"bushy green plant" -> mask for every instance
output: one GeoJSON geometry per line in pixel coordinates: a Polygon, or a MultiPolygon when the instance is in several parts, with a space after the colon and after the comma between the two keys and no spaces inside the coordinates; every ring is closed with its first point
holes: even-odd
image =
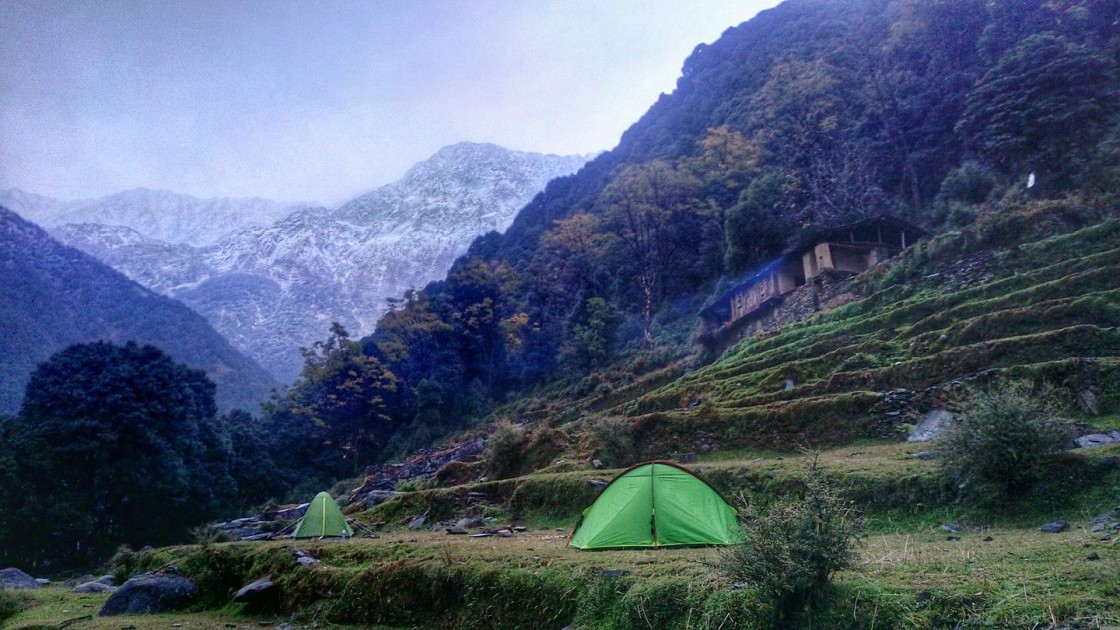
{"type": "Polygon", "coordinates": [[[590,430],[589,444],[594,455],[608,466],[613,467],[626,467],[637,461],[638,455],[630,425],[624,418],[612,416],[599,418],[593,421],[590,430]]]}
{"type": "Polygon", "coordinates": [[[21,612],[23,606],[21,599],[16,593],[2,590],[0,590],[0,625],[10,618],[21,612]]]}
{"type": "Polygon", "coordinates": [[[776,618],[786,619],[801,612],[808,606],[822,601],[832,577],[838,571],[853,567],[856,559],[855,547],[866,525],[859,511],[852,502],[843,497],[838,488],[813,467],[808,472],[801,497],[788,497],[763,508],[751,504],[740,512],[744,543],[726,548],[722,553],[719,566],[721,574],[731,582],[744,583],[770,599],[776,618]]]}
{"type": "Polygon", "coordinates": [[[1020,496],[1042,478],[1050,462],[1050,456],[1066,449],[1070,440],[1067,423],[1056,416],[1056,409],[1047,391],[1032,392],[1027,384],[1013,383],[975,394],[969,402],[968,410],[948,432],[941,446],[943,473],[954,481],[967,499],[980,504],[999,505],[1020,496]]]}
{"type": "Polygon", "coordinates": [[[485,457],[488,476],[493,479],[512,478],[545,467],[568,446],[568,438],[562,432],[544,425],[530,429],[525,426],[502,422],[491,435],[485,457]]]}

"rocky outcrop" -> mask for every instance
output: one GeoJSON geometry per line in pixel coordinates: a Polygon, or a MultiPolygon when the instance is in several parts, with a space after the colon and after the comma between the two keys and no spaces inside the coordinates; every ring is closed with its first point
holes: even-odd
{"type": "Polygon", "coordinates": [[[32,577],[18,568],[7,568],[0,571],[0,590],[13,590],[36,589],[40,588],[40,584],[32,577]]]}
{"type": "Polygon", "coordinates": [[[397,464],[387,464],[367,467],[363,484],[351,492],[347,504],[351,505],[360,504],[366,507],[372,507],[395,495],[395,488],[399,482],[421,479],[430,479],[444,466],[452,462],[476,462],[485,450],[485,440],[477,438],[442,449],[422,449],[409,456],[404,462],[397,464]]]}

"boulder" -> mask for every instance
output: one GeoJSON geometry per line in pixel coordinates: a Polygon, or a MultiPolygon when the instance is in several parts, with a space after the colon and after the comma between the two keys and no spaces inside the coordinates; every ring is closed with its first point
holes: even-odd
{"type": "Polygon", "coordinates": [[[422,529],[426,525],[428,517],[428,513],[424,513],[411,519],[407,525],[407,529],[413,530],[422,529]]]}
{"type": "Polygon", "coordinates": [[[1077,399],[1078,404],[1085,413],[1091,416],[1100,416],[1100,409],[1098,401],[1094,393],[1091,389],[1086,389],[1079,393],[1077,399]]]}
{"type": "Polygon", "coordinates": [[[589,487],[595,490],[599,490],[609,485],[607,481],[602,480],[598,479],[589,479],[587,482],[589,487]]]}
{"type": "Polygon", "coordinates": [[[907,441],[912,442],[923,442],[938,439],[942,436],[949,426],[956,422],[957,418],[956,414],[940,409],[935,409],[924,415],[915,429],[907,436],[907,441]]]}
{"type": "Polygon", "coordinates": [[[1074,440],[1077,447],[1084,448],[1088,448],[1101,445],[1120,442],[1120,431],[1113,430],[1106,433],[1098,433],[1082,435],[1074,440]]]}
{"type": "Polygon", "coordinates": [[[37,589],[42,586],[32,577],[26,573],[16,568],[7,568],[0,571],[0,590],[12,590],[37,589]]]}
{"type": "Polygon", "coordinates": [[[363,499],[363,504],[368,508],[378,505],[402,493],[392,490],[373,489],[366,494],[363,499]]]}
{"type": "Polygon", "coordinates": [[[114,593],[119,589],[114,586],[96,581],[89,581],[73,587],[72,592],[77,593],[82,593],[86,594],[93,593],[114,593]]]}
{"type": "Polygon", "coordinates": [[[129,613],[136,614],[148,614],[168,612],[182,609],[190,605],[198,598],[199,590],[194,581],[182,576],[163,574],[146,574],[129,579],[108,599],[100,611],[98,616],[111,616],[129,613]]]}
{"type": "Polygon", "coordinates": [[[254,610],[270,609],[278,605],[280,600],[280,590],[278,585],[272,581],[272,575],[267,575],[243,587],[236,592],[233,598],[233,602],[245,603],[249,609],[254,610]]]}
{"type": "Polygon", "coordinates": [[[1043,525],[1039,529],[1040,532],[1047,533],[1057,533],[1065,531],[1069,526],[1067,522],[1063,520],[1057,520],[1043,525]]]}

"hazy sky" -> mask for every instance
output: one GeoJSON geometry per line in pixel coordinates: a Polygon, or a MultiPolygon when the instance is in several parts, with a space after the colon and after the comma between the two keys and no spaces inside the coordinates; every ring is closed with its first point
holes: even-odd
{"type": "Polygon", "coordinates": [[[464,140],[492,142],[514,149],[555,153],[585,153],[614,148],[622,132],[642,115],[661,93],[672,91],[684,59],[698,43],[714,41],[726,28],[741,23],[778,0],[431,0],[299,1],[181,0],[98,2],[79,0],[0,0],[0,188],[14,187],[64,199],[97,196],[140,186],[203,196],[252,196],[333,204],[399,177],[409,165],[429,156],[442,146],[464,140]]]}

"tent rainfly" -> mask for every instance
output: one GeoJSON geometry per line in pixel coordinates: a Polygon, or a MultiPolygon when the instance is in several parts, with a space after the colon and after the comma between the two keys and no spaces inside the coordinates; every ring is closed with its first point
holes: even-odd
{"type": "Polygon", "coordinates": [[[347,522],[336,502],[328,492],[319,492],[309,505],[305,513],[292,534],[293,538],[353,537],[353,531],[347,522]]]}
{"type": "Polygon", "coordinates": [[[659,461],[639,464],[624,471],[614,478],[584,512],[573,533],[569,544],[579,549],[589,550],[735,544],[741,539],[736,510],[704,480],[677,464],[659,461]]]}

